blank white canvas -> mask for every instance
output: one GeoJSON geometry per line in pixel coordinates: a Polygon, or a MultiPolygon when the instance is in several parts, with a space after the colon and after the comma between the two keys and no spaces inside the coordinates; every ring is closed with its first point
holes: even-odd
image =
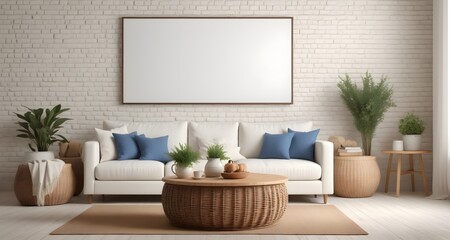
{"type": "Polygon", "coordinates": [[[292,103],[292,18],[123,18],[123,103],[292,103]]]}

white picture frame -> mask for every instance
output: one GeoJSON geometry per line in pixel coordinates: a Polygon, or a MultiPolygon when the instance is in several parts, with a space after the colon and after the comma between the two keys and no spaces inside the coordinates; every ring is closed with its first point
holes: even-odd
{"type": "Polygon", "coordinates": [[[292,17],[198,17],[191,18],[185,17],[123,17],[122,21],[123,27],[123,103],[176,104],[292,104],[293,100],[292,86],[293,78],[293,47],[292,17]]]}

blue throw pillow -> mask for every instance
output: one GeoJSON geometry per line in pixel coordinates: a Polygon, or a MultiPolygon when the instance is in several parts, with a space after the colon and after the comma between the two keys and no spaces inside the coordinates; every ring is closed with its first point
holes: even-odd
{"type": "Polygon", "coordinates": [[[314,155],[315,143],[320,130],[321,129],[317,129],[309,132],[297,132],[290,129],[288,129],[288,132],[293,133],[295,133],[290,148],[290,156],[291,158],[308,160],[313,161],[314,161],[314,155]]]}
{"type": "Polygon", "coordinates": [[[137,136],[136,138],[141,154],[140,158],[138,159],[145,160],[154,160],[163,162],[167,162],[171,160],[171,159],[168,154],[168,136],[164,136],[155,138],[147,138],[144,136],[137,136]]]}
{"type": "Polygon", "coordinates": [[[113,133],[117,154],[118,159],[121,160],[134,159],[138,159],[140,155],[139,149],[135,140],[135,138],[137,135],[136,131],[131,133],[125,134],[123,134],[113,133]]]}
{"type": "Polygon", "coordinates": [[[278,134],[273,134],[265,133],[264,136],[263,143],[259,156],[259,158],[264,159],[272,158],[277,159],[290,159],[289,150],[294,133],[278,134]]]}

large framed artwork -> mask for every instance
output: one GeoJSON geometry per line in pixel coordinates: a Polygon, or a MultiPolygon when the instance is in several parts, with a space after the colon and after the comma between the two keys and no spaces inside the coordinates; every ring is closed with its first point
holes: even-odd
{"type": "Polygon", "coordinates": [[[123,103],[180,104],[291,104],[293,100],[292,86],[293,80],[293,18],[289,17],[134,17],[123,17],[122,21],[123,27],[123,103]]]}

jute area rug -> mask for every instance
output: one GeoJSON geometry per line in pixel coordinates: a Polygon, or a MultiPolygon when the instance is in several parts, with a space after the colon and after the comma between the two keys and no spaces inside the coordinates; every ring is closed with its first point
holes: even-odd
{"type": "Polygon", "coordinates": [[[278,222],[271,226],[259,229],[238,231],[208,231],[184,229],[172,226],[170,222],[166,217],[161,204],[156,205],[97,205],[93,206],[51,233],[54,235],[202,235],[206,234],[219,235],[224,234],[239,235],[243,234],[248,235],[368,235],[365,231],[345,215],[333,205],[297,205],[289,204],[283,217],[278,222]]]}

